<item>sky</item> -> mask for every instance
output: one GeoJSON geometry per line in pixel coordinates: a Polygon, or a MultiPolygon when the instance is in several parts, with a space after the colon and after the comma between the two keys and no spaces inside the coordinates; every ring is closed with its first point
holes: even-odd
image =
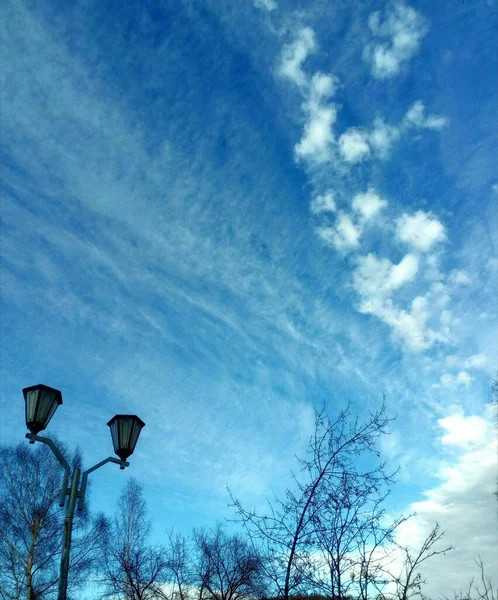
{"type": "Polygon", "coordinates": [[[42,383],[62,390],[64,401],[50,425],[50,432],[83,451],[86,465],[94,464],[112,452],[107,422],[115,413],[136,413],[147,423],[126,472],[108,466],[92,476],[93,508],[111,511],[128,476],[143,484],[157,536],[171,525],[184,532],[229,517],[227,486],[247,505],[260,506],[291,483],[290,474],[313,429],[313,410],[325,402],[332,416],[350,401],[354,412],[362,416],[386,398],[389,411],[398,418],[380,447],[390,465],[402,467],[388,508],[393,514],[417,512],[398,540],[415,544],[439,521],[455,551],[426,565],[427,591],[435,597],[464,587],[475,572],[473,558],[480,554],[489,567],[498,559],[496,501],[497,454],[491,386],[497,371],[497,219],[498,173],[496,157],[498,12],[496,0],[334,3],[323,0],[225,0],[40,2],[4,0],[1,41],[1,315],[2,319],[0,435],[4,443],[18,443],[24,436],[22,387],[42,383]]]}

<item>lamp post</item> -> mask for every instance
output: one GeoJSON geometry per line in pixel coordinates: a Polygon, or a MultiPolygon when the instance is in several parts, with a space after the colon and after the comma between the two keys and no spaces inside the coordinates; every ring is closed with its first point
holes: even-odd
{"type": "Polygon", "coordinates": [[[75,466],[72,473],[69,464],[52,440],[37,435],[46,428],[58,407],[62,404],[62,395],[60,391],[41,384],[22,389],[24,390],[26,425],[30,433],[25,435],[32,445],[37,441],[48,445],[55,456],[64,469],[64,478],[59,500],[59,506],[64,507],[68,496],[64,528],[63,546],[62,550],[58,594],[58,600],[66,600],[73,519],[77,501],[78,512],[83,509],[88,477],[90,473],[109,463],[118,464],[122,470],[130,464],[126,461],[133,453],[141,431],[145,424],[137,415],[127,415],[119,414],[113,417],[108,423],[111,433],[115,453],[120,458],[109,457],[103,460],[81,474],[81,470],[75,466]],[[68,488],[70,476],[72,482],[68,488]]]}

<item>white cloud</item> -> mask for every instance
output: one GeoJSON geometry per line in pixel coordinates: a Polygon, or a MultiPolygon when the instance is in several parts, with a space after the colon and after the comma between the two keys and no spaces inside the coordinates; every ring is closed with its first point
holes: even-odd
{"type": "Polygon", "coordinates": [[[332,127],[336,119],[336,110],[334,106],[325,106],[315,105],[309,108],[309,117],[304,129],[303,135],[300,141],[295,147],[296,156],[318,163],[327,162],[330,158],[330,146],[334,139],[332,127]]]}
{"type": "MultiPolygon", "coordinates": [[[[458,322],[446,308],[451,298],[449,294],[450,287],[442,283],[445,278],[439,267],[436,252],[437,246],[446,240],[445,226],[431,213],[420,210],[412,214],[402,214],[395,222],[395,237],[409,246],[409,251],[398,264],[370,255],[360,258],[353,275],[353,286],[360,296],[359,312],[374,315],[390,327],[393,334],[411,350],[420,351],[431,348],[435,342],[449,343],[456,341],[451,331],[458,322]],[[406,304],[396,306],[392,298],[393,292],[415,279],[421,266],[419,253],[428,253],[423,262],[425,277],[436,281],[430,290],[420,292],[406,304]],[[440,284],[441,289],[437,290],[435,284],[440,284]]],[[[294,42],[284,48],[279,73],[299,85],[302,96],[305,121],[301,138],[294,148],[296,158],[318,165],[331,162],[338,154],[347,163],[353,164],[375,157],[386,158],[397,140],[412,127],[438,129],[447,123],[445,118],[435,115],[426,115],[424,105],[420,100],[411,105],[402,121],[396,125],[387,124],[381,117],[376,117],[371,127],[352,127],[343,132],[337,141],[334,132],[338,108],[330,99],[335,93],[339,85],[337,78],[323,73],[306,74],[303,68],[304,61],[317,47],[313,30],[307,27],[300,30],[294,42]]],[[[425,20],[411,8],[401,2],[390,7],[382,19],[379,12],[371,15],[369,24],[378,41],[369,50],[375,72],[381,78],[392,76],[413,56],[426,29],[425,20]]],[[[335,214],[335,222],[317,228],[316,233],[323,242],[342,253],[358,250],[365,225],[377,216],[388,203],[370,188],[367,192],[355,194],[352,200],[352,213],[338,211],[332,194],[328,193],[313,198],[309,205],[314,215],[335,214]]],[[[462,285],[466,283],[465,272],[455,270],[447,283],[462,285]]],[[[466,385],[465,375],[453,376],[459,385],[466,385]]]]}
{"type": "Polygon", "coordinates": [[[440,257],[438,253],[428,254],[426,256],[425,263],[426,269],[424,274],[426,279],[434,281],[433,287],[438,286],[442,286],[440,291],[441,295],[445,290],[446,286],[440,282],[444,277],[443,273],[440,266],[440,257]]]}
{"type": "Polygon", "coordinates": [[[427,581],[422,590],[426,596],[435,598],[445,596],[452,597],[454,592],[468,588],[468,584],[473,575],[477,575],[473,559],[481,556],[494,585],[498,585],[498,572],[491,566],[498,563],[496,540],[498,536],[498,524],[495,493],[498,470],[498,446],[495,427],[496,407],[488,405],[483,415],[465,415],[462,409],[454,407],[449,415],[438,420],[438,424],[442,431],[441,440],[443,450],[452,453],[442,456],[436,474],[441,482],[424,492],[425,499],[412,503],[406,512],[415,512],[416,516],[400,527],[396,535],[399,542],[417,550],[437,521],[446,533],[440,548],[451,545],[455,548],[450,555],[434,557],[424,563],[422,570],[423,579],[427,581]]]}
{"type": "Polygon", "coordinates": [[[427,296],[418,296],[414,298],[408,308],[401,308],[395,305],[391,298],[379,296],[362,297],[358,309],[360,313],[374,315],[391,328],[394,337],[402,342],[409,351],[420,352],[427,350],[433,346],[435,342],[448,342],[448,335],[444,332],[434,331],[427,323],[430,316],[430,306],[427,296]]]}
{"type": "Polygon", "coordinates": [[[468,358],[465,362],[465,367],[471,369],[481,369],[486,367],[488,362],[486,355],[482,354],[475,354],[468,358]]]}
{"type": "Polygon", "coordinates": [[[445,357],[445,366],[449,368],[454,368],[458,367],[461,363],[461,359],[458,356],[454,355],[449,355],[445,357]]]}
{"type": "Polygon", "coordinates": [[[339,235],[344,241],[347,246],[356,247],[358,243],[361,233],[361,231],[355,226],[350,218],[347,214],[341,212],[338,220],[336,224],[336,228],[339,235]]]}
{"type": "Polygon", "coordinates": [[[486,355],[482,353],[478,354],[475,354],[464,360],[460,357],[456,355],[449,355],[445,357],[444,363],[446,368],[455,370],[460,368],[461,369],[469,370],[473,369],[476,370],[485,369],[488,365],[488,359],[486,355]]]}
{"type": "Polygon", "coordinates": [[[282,56],[279,72],[281,76],[289,79],[299,86],[304,86],[307,82],[307,77],[302,69],[302,66],[308,55],[316,49],[316,44],[314,31],[309,27],[304,27],[299,32],[295,41],[284,46],[282,56]]]}
{"type": "Polygon", "coordinates": [[[332,212],[332,213],[336,211],[336,205],[333,197],[331,193],[329,193],[315,197],[310,204],[310,209],[313,214],[319,214],[327,212],[332,212]]]}
{"type": "Polygon", "coordinates": [[[449,277],[449,282],[455,285],[468,285],[471,283],[471,279],[467,271],[463,270],[455,269],[450,272],[449,277]]]}
{"type": "Polygon", "coordinates": [[[447,388],[464,387],[468,387],[472,383],[473,379],[467,371],[461,371],[455,375],[447,373],[443,374],[440,379],[440,386],[447,388]]]}
{"type": "Polygon", "coordinates": [[[440,315],[440,320],[442,324],[442,325],[446,326],[450,324],[451,323],[453,319],[451,311],[447,310],[443,310],[440,315]]]}
{"type": "Polygon", "coordinates": [[[415,351],[420,351],[425,350],[431,347],[435,339],[435,335],[433,331],[425,326],[429,315],[427,299],[422,296],[418,296],[412,301],[410,310],[401,310],[388,306],[381,314],[385,322],[390,325],[395,335],[399,338],[404,341],[408,348],[415,351]]]}
{"type": "Polygon", "coordinates": [[[370,189],[366,192],[355,195],[352,202],[352,206],[353,210],[361,215],[365,221],[374,217],[384,208],[388,205],[387,201],[381,198],[373,189],[370,189]]]}
{"type": "Polygon", "coordinates": [[[356,292],[364,299],[369,299],[382,297],[391,289],[389,283],[392,264],[388,259],[379,258],[370,252],[367,256],[360,256],[357,260],[357,265],[353,273],[353,286],[356,292]]]}
{"type": "Polygon", "coordinates": [[[315,72],[306,91],[307,99],[303,104],[303,108],[306,115],[306,120],[302,137],[299,143],[294,148],[297,158],[305,159],[319,164],[331,160],[331,146],[334,141],[334,135],[332,129],[337,117],[337,109],[335,105],[326,101],[334,95],[339,85],[337,77],[315,72]]]}
{"type": "MultiPolygon", "coordinates": [[[[357,310],[362,313],[375,316],[390,328],[394,337],[401,341],[410,350],[418,352],[429,350],[435,343],[446,344],[454,344],[458,341],[461,328],[461,319],[453,314],[448,305],[451,301],[450,288],[444,281],[434,281],[428,290],[421,291],[406,305],[406,291],[402,303],[394,298],[394,292],[409,283],[415,281],[423,265],[425,271],[427,259],[419,253],[444,238],[444,231],[441,224],[430,215],[420,212],[412,217],[405,215],[398,221],[398,236],[412,246],[413,251],[407,253],[396,265],[386,258],[380,258],[371,253],[357,258],[352,277],[352,286],[360,298],[357,310]]],[[[477,354],[475,359],[466,362],[458,357],[449,357],[446,362],[446,368],[451,369],[459,368],[460,372],[456,374],[445,374],[439,383],[432,384],[436,388],[445,387],[468,386],[474,380],[467,370],[484,364],[484,359],[477,354]]],[[[354,208],[359,212],[360,203],[356,201],[354,208]]],[[[463,274],[457,274],[457,280],[463,279],[463,274]]],[[[360,219],[358,224],[362,226],[364,222],[360,219]]]]}
{"type": "Polygon", "coordinates": [[[374,154],[378,155],[381,159],[387,158],[391,149],[394,144],[400,137],[400,128],[396,126],[386,124],[382,118],[378,117],[374,120],[373,126],[370,131],[352,127],[345,131],[340,137],[338,141],[340,154],[347,162],[354,163],[370,158],[374,154]]]}
{"type": "Polygon", "coordinates": [[[446,126],[449,121],[444,117],[436,115],[425,115],[425,105],[420,101],[416,101],[409,109],[405,116],[405,120],[406,124],[417,127],[438,130],[446,126]]]}
{"type": "Polygon", "coordinates": [[[368,137],[369,142],[372,148],[382,159],[387,157],[392,146],[399,137],[400,133],[398,127],[386,124],[381,118],[375,118],[373,128],[368,137]]]}
{"type": "Polygon", "coordinates": [[[262,9],[266,10],[270,12],[277,9],[278,7],[277,2],[274,0],[254,0],[255,6],[262,9]]]}
{"type": "MultiPolygon", "coordinates": [[[[440,325],[439,336],[440,341],[449,342],[455,342],[457,338],[453,332],[458,331],[458,327],[460,324],[460,320],[458,317],[454,317],[453,312],[447,309],[441,311],[439,317],[439,321],[440,325]]],[[[441,307],[434,303],[434,299],[430,298],[431,303],[439,308],[441,307]]],[[[457,381],[457,383],[463,383],[463,381],[457,381]]],[[[465,378],[465,375],[461,376],[465,378]]]]}
{"type": "Polygon", "coordinates": [[[317,101],[326,98],[333,96],[339,87],[339,81],[336,77],[318,72],[311,77],[310,92],[311,98],[317,101]]]}
{"type": "Polygon", "coordinates": [[[356,128],[350,128],[340,136],[338,141],[339,145],[339,149],[342,156],[347,162],[354,163],[359,162],[370,155],[370,148],[368,142],[368,136],[366,132],[356,128]]]}
{"type": "Polygon", "coordinates": [[[413,254],[407,254],[397,265],[393,265],[388,259],[381,259],[372,254],[358,258],[356,267],[353,274],[353,287],[360,297],[358,309],[361,313],[374,315],[390,327],[395,337],[401,340],[409,350],[420,351],[428,349],[437,341],[443,341],[445,337],[442,333],[436,332],[426,325],[430,315],[428,298],[424,296],[416,296],[411,303],[409,309],[400,308],[394,304],[391,295],[393,291],[414,280],[417,274],[419,266],[419,258],[413,254]]]}
{"type": "Polygon", "coordinates": [[[361,229],[356,226],[348,215],[341,211],[334,226],[328,227],[321,227],[316,230],[320,238],[328,244],[341,251],[346,251],[355,248],[359,245],[359,241],[361,234],[361,229]]]}
{"type": "Polygon", "coordinates": [[[353,274],[353,287],[361,297],[368,299],[384,297],[392,291],[400,287],[406,283],[414,279],[418,270],[418,259],[415,255],[407,254],[397,265],[393,265],[390,260],[377,257],[371,253],[366,256],[357,257],[357,266],[353,274]]]}
{"type": "Polygon", "coordinates": [[[396,234],[399,239],[411,246],[418,251],[425,252],[431,249],[435,244],[443,242],[446,238],[445,228],[439,220],[430,213],[418,211],[413,215],[403,214],[396,222],[396,234]]]}
{"type": "Polygon", "coordinates": [[[497,271],[498,269],[498,258],[493,257],[489,259],[486,264],[486,269],[490,270],[491,271],[497,271]]]}
{"type": "Polygon", "coordinates": [[[451,295],[449,293],[447,285],[440,281],[436,281],[430,286],[429,293],[431,297],[431,302],[436,306],[440,308],[447,306],[451,299],[451,295]]]}
{"type": "Polygon", "coordinates": [[[412,254],[406,254],[399,264],[392,266],[390,276],[390,282],[393,289],[397,288],[414,279],[418,271],[419,261],[418,257],[412,254]]]}
{"type": "Polygon", "coordinates": [[[447,118],[435,115],[425,115],[425,105],[419,100],[412,105],[399,125],[388,125],[381,117],[376,117],[370,130],[353,127],[346,130],[340,137],[338,141],[340,153],[343,159],[350,163],[356,163],[373,157],[374,154],[383,159],[387,158],[393,145],[407,129],[413,127],[437,130],[447,125],[447,118]]]}
{"type": "Polygon", "coordinates": [[[356,163],[371,158],[375,155],[382,159],[387,158],[393,145],[400,137],[403,132],[412,127],[431,129],[435,130],[440,129],[447,124],[447,118],[435,115],[425,115],[425,107],[421,101],[417,101],[412,105],[399,125],[389,125],[381,117],[376,117],[370,130],[353,127],[349,128],[340,136],[338,141],[340,154],[344,160],[350,163],[356,163]]]}
{"type": "Polygon", "coordinates": [[[376,42],[366,47],[365,54],[366,59],[371,63],[372,73],[377,79],[386,79],[396,76],[403,65],[407,63],[418,51],[420,43],[425,34],[427,29],[424,18],[412,8],[399,1],[387,9],[383,22],[378,11],[371,14],[369,18],[369,26],[374,36],[378,38],[376,42]]]}
{"type": "Polygon", "coordinates": [[[398,73],[400,66],[400,62],[392,51],[389,51],[386,46],[377,46],[373,49],[373,53],[371,57],[374,76],[380,79],[392,77],[398,73]]]}
{"type": "Polygon", "coordinates": [[[456,383],[459,384],[466,386],[470,385],[473,380],[473,378],[465,371],[461,371],[457,374],[456,379],[456,383]]]}
{"type": "Polygon", "coordinates": [[[320,73],[314,74],[306,91],[308,98],[302,105],[306,116],[306,120],[303,133],[300,142],[296,144],[294,149],[297,157],[318,163],[327,162],[331,156],[331,146],[334,140],[332,128],[336,120],[337,112],[335,105],[325,101],[334,94],[339,84],[337,78],[320,73]]]}
{"type": "Polygon", "coordinates": [[[486,431],[490,424],[482,417],[474,415],[466,417],[463,410],[459,407],[455,407],[451,415],[438,420],[438,424],[445,432],[441,439],[441,443],[444,445],[456,446],[462,448],[466,448],[476,443],[480,443],[485,439],[486,431]]]}
{"type": "Polygon", "coordinates": [[[395,306],[390,296],[393,291],[414,280],[418,271],[419,261],[417,255],[407,254],[397,265],[393,265],[388,259],[381,259],[372,254],[358,258],[357,266],[353,274],[353,287],[360,296],[361,300],[358,309],[361,313],[374,315],[390,327],[396,337],[400,339],[412,350],[418,351],[426,349],[431,346],[438,336],[425,326],[428,318],[428,303],[425,297],[418,296],[412,301],[410,310],[401,309],[395,306]]]}

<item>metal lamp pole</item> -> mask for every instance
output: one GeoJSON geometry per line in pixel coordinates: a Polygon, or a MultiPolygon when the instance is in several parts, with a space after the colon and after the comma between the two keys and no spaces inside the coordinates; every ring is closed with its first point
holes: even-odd
{"type": "Polygon", "coordinates": [[[45,444],[51,449],[57,459],[64,469],[64,479],[59,500],[59,505],[62,509],[66,503],[67,495],[69,498],[66,509],[66,517],[64,520],[64,534],[61,559],[61,567],[59,581],[59,591],[57,596],[57,600],[67,600],[67,579],[69,571],[69,561],[71,550],[71,540],[73,529],[74,511],[78,500],[78,511],[83,510],[87,483],[89,474],[110,462],[117,464],[123,469],[130,466],[130,463],[124,460],[119,460],[111,456],[103,460],[84,472],[81,486],[80,488],[81,470],[77,467],[74,468],[70,487],[68,485],[71,469],[67,461],[52,440],[32,433],[27,433],[26,436],[31,444],[38,442],[45,444]]]}
{"type": "Polygon", "coordinates": [[[68,577],[70,558],[70,551],[74,513],[76,502],[78,495],[78,489],[81,472],[79,468],[75,468],[73,472],[72,480],[69,492],[69,498],[64,525],[64,529],[63,546],[61,560],[59,585],[58,596],[58,600],[66,600],[67,595],[68,577]]]}
{"type": "Polygon", "coordinates": [[[121,458],[108,457],[85,471],[81,475],[81,469],[76,466],[73,470],[70,486],[68,487],[71,471],[70,465],[51,439],[37,435],[38,431],[44,430],[59,404],[63,404],[60,391],[41,385],[23,389],[26,402],[26,423],[31,432],[25,435],[32,445],[37,441],[46,444],[51,450],[64,470],[64,478],[59,500],[59,506],[64,507],[68,496],[64,527],[63,548],[62,548],[58,594],[58,600],[67,600],[67,592],[72,532],[75,509],[82,510],[84,506],[84,502],[89,474],[108,463],[114,463],[119,465],[122,470],[130,465],[126,460],[133,452],[142,428],[146,424],[134,415],[116,415],[108,424],[111,429],[115,452],[121,458]]]}

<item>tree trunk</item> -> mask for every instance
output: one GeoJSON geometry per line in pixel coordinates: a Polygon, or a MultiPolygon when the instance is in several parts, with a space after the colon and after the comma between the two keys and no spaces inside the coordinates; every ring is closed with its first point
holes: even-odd
{"type": "Polygon", "coordinates": [[[36,600],[36,596],[35,592],[33,588],[32,579],[32,572],[34,561],[34,557],[36,537],[36,532],[32,530],[31,542],[29,550],[25,569],[26,579],[26,586],[27,600],[36,600]]]}

